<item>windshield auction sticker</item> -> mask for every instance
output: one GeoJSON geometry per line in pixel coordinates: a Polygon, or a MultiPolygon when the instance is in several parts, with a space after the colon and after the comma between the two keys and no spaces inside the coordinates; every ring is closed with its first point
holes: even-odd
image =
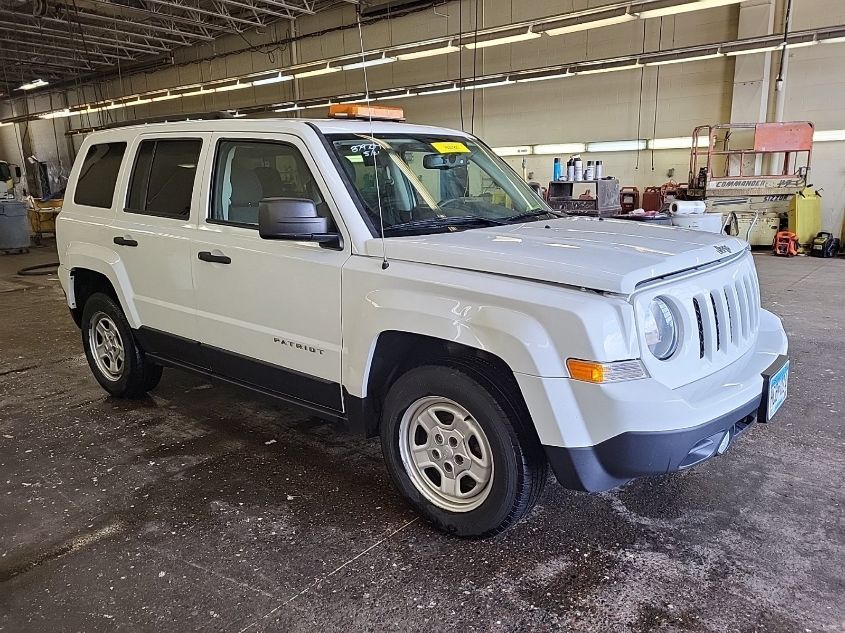
{"type": "Polygon", "coordinates": [[[454,141],[435,142],[431,143],[432,147],[440,154],[471,153],[464,143],[454,141]]]}

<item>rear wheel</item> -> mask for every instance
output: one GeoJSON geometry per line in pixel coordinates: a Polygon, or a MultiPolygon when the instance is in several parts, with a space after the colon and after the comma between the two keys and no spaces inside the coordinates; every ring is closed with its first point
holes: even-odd
{"type": "Polygon", "coordinates": [[[103,293],[95,293],[88,298],[84,305],[81,326],[83,344],[88,362],[95,377],[102,387],[113,396],[131,398],[140,397],[158,384],[162,374],[162,368],[148,360],[135,340],[130,326],[121,308],[112,297],[103,293]]]}
{"type": "Polygon", "coordinates": [[[473,368],[432,365],[411,369],[392,385],[386,398],[381,429],[382,448],[389,472],[400,491],[419,513],[441,530],[465,537],[489,536],[503,531],[526,515],[537,502],[547,476],[545,457],[528,420],[510,394],[499,389],[486,374],[473,368]]]}

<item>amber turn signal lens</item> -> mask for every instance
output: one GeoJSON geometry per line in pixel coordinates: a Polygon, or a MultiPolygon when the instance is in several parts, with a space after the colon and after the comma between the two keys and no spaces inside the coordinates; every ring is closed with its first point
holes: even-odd
{"type": "Polygon", "coordinates": [[[604,366],[600,363],[569,358],[566,362],[567,368],[571,378],[578,380],[595,383],[599,383],[604,382],[604,366]]]}
{"type": "Polygon", "coordinates": [[[648,373],[640,360],[636,359],[604,363],[570,358],[565,362],[571,378],[576,380],[593,383],[609,383],[620,382],[648,378],[648,373]]]}

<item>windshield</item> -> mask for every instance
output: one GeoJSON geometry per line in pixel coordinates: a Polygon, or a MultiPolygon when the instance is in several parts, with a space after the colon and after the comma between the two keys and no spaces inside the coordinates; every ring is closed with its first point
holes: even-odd
{"type": "Polygon", "coordinates": [[[376,234],[380,236],[381,222],[378,214],[381,208],[385,236],[461,230],[512,222],[556,217],[542,199],[498,157],[482,145],[464,137],[395,134],[371,136],[365,134],[329,135],[329,140],[376,234]]]}

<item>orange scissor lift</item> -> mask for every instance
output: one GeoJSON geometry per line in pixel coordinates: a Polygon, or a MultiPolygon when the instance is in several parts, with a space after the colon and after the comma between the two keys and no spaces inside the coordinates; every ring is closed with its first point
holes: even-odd
{"type": "Polygon", "coordinates": [[[694,130],[690,162],[689,181],[685,198],[705,201],[707,213],[720,213],[729,232],[745,239],[753,246],[770,246],[784,219],[788,216],[796,195],[805,191],[812,153],[814,125],[809,122],[785,122],[779,123],[738,124],[732,123],[699,126],[694,130]]]}

